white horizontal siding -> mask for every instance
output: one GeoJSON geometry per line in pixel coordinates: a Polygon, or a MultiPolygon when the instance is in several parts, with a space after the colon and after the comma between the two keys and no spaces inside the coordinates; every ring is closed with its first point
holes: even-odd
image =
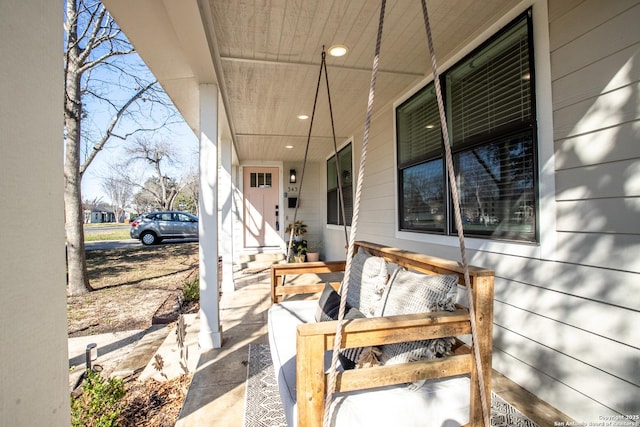
{"type": "MultiPolygon", "coordinates": [[[[541,287],[537,285],[531,285],[505,279],[497,278],[495,284],[495,302],[508,306],[513,310],[519,311],[518,315],[525,321],[533,316],[539,317],[571,327],[576,329],[575,337],[587,334],[610,340],[633,349],[637,352],[640,348],[634,325],[640,324],[640,307],[631,308],[627,302],[632,299],[634,294],[632,290],[624,291],[617,290],[622,298],[626,296],[627,301],[623,301],[627,307],[620,306],[541,287]]],[[[622,284],[611,282],[598,284],[600,299],[606,294],[609,288],[625,288],[622,284]]],[[[521,331],[530,328],[532,337],[540,333],[548,333],[548,330],[539,330],[538,323],[533,322],[523,327],[521,331]]],[[[552,346],[550,340],[547,345],[561,350],[564,344],[560,343],[552,346]]],[[[599,362],[595,358],[591,364],[599,367],[599,362]]],[[[606,371],[616,372],[615,368],[607,369],[603,366],[606,371]]],[[[633,381],[640,384],[640,376],[633,381]]],[[[603,363],[615,362],[615,359],[606,362],[603,358],[603,363]]],[[[500,322],[496,318],[496,322],[505,325],[504,321],[500,322]]],[[[551,334],[556,338],[560,334],[551,334]]],[[[544,339],[537,340],[545,343],[544,339]]],[[[571,331],[570,336],[575,336],[571,331]]],[[[591,354],[586,358],[592,358],[591,354]]]]}
{"type": "Polygon", "coordinates": [[[632,409],[630,403],[617,399],[616,392],[628,396],[640,396],[640,387],[638,383],[640,376],[640,350],[626,346],[611,340],[585,332],[579,329],[531,313],[523,312],[496,301],[495,310],[495,319],[494,346],[518,358],[538,370],[575,389],[579,390],[590,398],[606,406],[623,413],[632,409]],[[593,388],[594,383],[599,385],[593,388]]]}
{"type": "Polygon", "coordinates": [[[549,22],[553,23],[558,21],[566,14],[570,12],[577,7],[586,0],[565,0],[561,1],[553,1],[549,2],[548,7],[548,14],[549,22]]]}
{"type": "MultiPolygon", "coordinates": [[[[469,259],[471,264],[493,268],[497,276],[496,281],[497,285],[504,281],[513,282],[501,292],[510,292],[502,296],[504,301],[517,304],[513,301],[519,301],[523,291],[519,284],[525,284],[543,289],[544,293],[531,297],[540,298],[541,304],[545,304],[545,298],[551,298],[547,291],[559,293],[552,298],[573,297],[618,306],[634,311],[640,311],[640,281],[638,275],[610,268],[594,267],[581,264],[570,264],[563,262],[539,260],[496,253],[478,252],[469,252],[469,259]]],[[[632,256],[637,257],[638,250],[632,252],[632,256]]],[[[589,250],[587,244],[584,251],[589,250]]]]}
{"type": "MultiPolygon", "coordinates": [[[[637,414],[637,397],[640,392],[638,387],[619,379],[548,347],[543,346],[528,338],[495,325],[494,334],[501,338],[495,342],[493,367],[579,422],[597,422],[599,416],[617,413],[637,414]]],[[[615,354],[611,353],[608,358],[614,358],[615,354]]]]}
{"type": "Polygon", "coordinates": [[[580,101],[596,97],[603,93],[609,92],[632,84],[638,81],[637,65],[640,60],[640,44],[637,43],[603,58],[589,65],[563,77],[556,79],[553,83],[553,103],[555,108],[563,108],[580,101]]]}
{"type": "MultiPolygon", "coordinates": [[[[557,242],[556,259],[573,265],[579,265],[598,267],[620,271],[622,275],[628,272],[640,273],[640,238],[636,235],[631,234],[625,235],[588,233],[578,232],[556,232],[557,242]]],[[[637,276],[632,276],[628,279],[640,282],[637,276]]]]}
{"type": "Polygon", "coordinates": [[[561,139],[583,134],[633,121],[640,119],[640,112],[638,108],[638,95],[640,91],[640,83],[635,83],[603,94],[598,97],[581,101],[554,111],[554,139],[561,139]]]}
{"type": "MultiPolygon", "coordinates": [[[[600,371],[605,374],[616,377],[636,388],[640,387],[640,349],[601,336],[531,312],[524,311],[496,300],[495,308],[495,324],[504,329],[533,341],[542,346],[582,363],[590,368],[600,371]]],[[[499,348],[508,348],[503,342],[505,337],[497,330],[495,336],[495,345],[499,348]]],[[[573,307],[565,306],[561,310],[570,311],[573,307]]],[[[609,323],[609,319],[601,318],[600,320],[609,323]]],[[[558,369],[556,376],[560,377],[558,369]]],[[[610,333],[615,332],[612,327],[610,333]]]]}
{"type": "Polygon", "coordinates": [[[554,34],[550,44],[551,50],[555,50],[569,43],[577,38],[590,32],[628,10],[638,5],[636,0],[617,0],[613,1],[591,0],[563,0],[561,1],[551,1],[549,7],[550,31],[554,34]]]}
{"type": "Polygon", "coordinates": [[[562,201],[603,198],[622,197],[640,197],[640,156],[637,158],[577,168],[557,171],[556,176],[556,182],[557,200],[562,201]],[[594,175],[600,177],[596,185],[587,185],[594,175]]]}
{"type": "Polygon", "coordinates": [[[533,383],[534,379],[524,378],[536,394],[551,395],[555,405],[579,421],[598,421],[597,417],[614,411],[620,413],[638,412],[640,408],[640,358],[639,333],[634,326],[640,319],[639,272],[640,234],[640,110],[638,102],[640,91],[640,73],[637,65],[640,54],[640,1],[622,0],[615,2],[587,1],[557,8],[550,25],[556,184],[556,262],[533,262],[541,270],[536,281],[524,276],[517,282],[497,283],[496,320],[500,347],[511,357],[557,381],[554,390],[567,389],[569,398],[533,383]]]}
{"type": "Polygon", "coordinates": [[[557,201],[557,211],[558,215],[557,226],[558,231],[569,231],[593,233],[640,234],[640,198],[609,198],[607,199],[600,199],[565,201],[557,201]]]}
{"type": "Polygon", "coordinates": [[[556,141],[555,148],[555,163],[557,170],[586,166],[635,158],[640,157],[640,122],[634,121],[625,123],[612,127],[598,130],[582,135],[556,141]]]}
{"type": "Polygon", "coordinates": [[[552,74],[554,80],[565,76],[582,68],[599,61],[603,58],[638,43],[638,22],[640,22],[640,5],[635,1],[606,2],[598,1],[590,1],[584,3],[566,15],[560,21],[550,23],[552,74]],[[634,3],[632,7],[621,10],[615,6],[611,7],[611,3],[634,3]],[[611,15],[605,11],[613,11],[616,15],[611,15]]]}

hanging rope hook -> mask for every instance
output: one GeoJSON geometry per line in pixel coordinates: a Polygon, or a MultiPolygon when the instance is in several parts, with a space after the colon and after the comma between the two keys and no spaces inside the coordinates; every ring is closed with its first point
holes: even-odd
{"type": "Polygon", "coordinates": [[[345,244],[348,244],[348,236],[343,192],[342,183],[342,179],[338,154],[337,144],[333,114],[328,74],[326,63],[326,53],[323,45],[322,58],[322,62],[321,66],[324,68],[329,110],[330,114],[335,160],[336,175],[341,215],[342,217],[345,240],[345,244]]]}
{"type": "MultiPolygon", "coordinates": [[[[306,144],[305,153],[298,191],[298,196],[295,207],[293,221],[289,238],[289,242],[287,248],[287,260],[290,261],[291,248],[293,243],[293,238],[295,225],[299,208],[300,198],[302,192],[305,174],[312,131],[315,115],[319,91],[322,75],[323,68],[321,63],[319,72],[311,118],[309,128],[306,144]]],[[[324,63],[324,46],[322,60],[324,63]]],[[[283,286],[285,279],[283,279],[283,286]]]]}

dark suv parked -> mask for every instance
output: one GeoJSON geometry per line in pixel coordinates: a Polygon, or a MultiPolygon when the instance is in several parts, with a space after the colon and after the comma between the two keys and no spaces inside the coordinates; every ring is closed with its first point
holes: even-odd
{"type": "Polygon", "coordinates": [[[131,238],[138,239],[145,245],[152,245],[158,243],[163,239],[178,238],[198,238],[198,218],[191,214],[185,212],[175,211],[160,211],[144,214],[133,221],[131,224],[130,234],[131,238]]]}

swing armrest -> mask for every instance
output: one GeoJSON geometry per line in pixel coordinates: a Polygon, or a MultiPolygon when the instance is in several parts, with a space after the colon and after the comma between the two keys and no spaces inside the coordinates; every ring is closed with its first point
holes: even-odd
{"type": "MultiPolygon", "coordinates": [[[[372,318],[353,319],[345,322],[342,334],[341,348],[377,346],[387,344],[470,334],[471,330],[469,312],[465,309],[459,309],[453,312],[435,312],[372,318]]],[[[329,374],[325,374],[324,356],[326,351],[333,349],[337,320],[317,323],[301,324],[297,326],[297,345],[296,382],[307,386],[297,388],[297,401],[299,420],[305,420],[310,425],[321,425],[329,374]]],[[[469,346],[459,344],[449,356],[432,360],[425,360],[389,366],[377,366],[350,370],[338,373],[336,379],[336,392],[344,392],[417,381],[428,378],[440,378],[472,373],[473,367],[472,355],[469,346]]]]}
{"type": "MultiPolygon", "coordinates": [[[[325,282],[311,283],[304,283],[300,284],[294,283],[285,284],[285,280],[286,276],[297,276],[307,274],[316,274],[339,273],[345,271],[346,261],[321,261],[317,262],[275,264],[271,266],[271,303],[280,302],[286,296],[321,292],[325,286],[325,282]]],[[[336,290],[339,286],[340,282],[329,282],[336,290]]]]}

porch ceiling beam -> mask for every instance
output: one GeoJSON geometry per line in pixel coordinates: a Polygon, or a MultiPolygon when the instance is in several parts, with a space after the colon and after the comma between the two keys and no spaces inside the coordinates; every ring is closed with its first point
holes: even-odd
{"type": "MultiPolygon", "coordinates": [[[[301,62],[279,61],[267,60],[251,58],[224,56],[220,57],[221,62],[229,62],[244,63],[258,65],[292,66],[309,67],[318,68],[321,64],[318,62],[301,62]]],[[[399,76],[424,77],[424,73],[403,71],[386,70],[382,69],[377,72],[383,74],[387,74],[399,76]]],[[[332,63],[331,68],[340,70],[371,73],[371,68],[356,67],[352,67],[340,65],[333,65],[332,63]]]]}
{"type": "MultiPolygon", "coordinates": [[[[307,138],[309,135],[283,134],[261,133],[237,133],[236,136],[259,137],[272,137],[293,138],[307,138]]],[[[333,139],[333,136],[327,135],[323,136],[321,135],[312,135],[311,138],[314,139],[333,139]]],[[[344,140],[348,138],[347,136],[342,136],[336,135],[336,140],[344,140]]]]}

